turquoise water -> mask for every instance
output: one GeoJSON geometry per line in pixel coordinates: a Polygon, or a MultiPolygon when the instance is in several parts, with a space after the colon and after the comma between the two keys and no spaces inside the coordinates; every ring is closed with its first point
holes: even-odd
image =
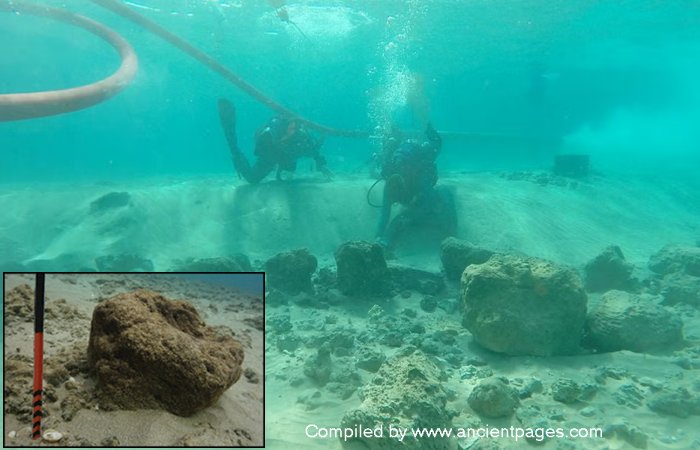
{"type": "MultiPolygon", "coordinates": [[[[91,108],[58,116],[0,124],[0,269],[19,271],[131,270],[182,271],[189,267],[237,267],[242,254],[256,272],[268,269],[266,308],[267,448],[343,448],[339,439],[311,438],[303,432],[309,423],[336,428],[354,408],[372,407],[367,392],[388,403],[408,405],[394,417],[398,422],[416,419],[412,409],[426,403],[412,367],[419,366],[441,412],[439,426],[467,427],[539,424],[606,428],[607,436],[589,441],[547,441],[542,448],[641,448],[696,449],[700,447],[700,309],[698,260],[700,239],[700,3],[694,0],[519,0],[276,0],[137,0],[121,3],[192,43],[277,102],[304,117],[336,129],[366,131],[361,139],[327,135],[321,151],[335,177],[329,182],[313,171],[312,161],[301,161],[295,181],[276,181],[271,174],[261,185],[248,185],[236,175],[218,117],[216,101],[224,96],[237,106],[239,147],[251,158],[255,132],[274,112],[158,37],[88,0],[43,2],[98,20],[124,36],[139,54],[139,70],[133,82],[114,97],[91,108]],[[450,279],[440,240],[421,230],[403,236],[392,255],[378,256],[381,273],[394,284],[379,296],[341,292],[336,251],[349,241],[374,241],[377,227],[380,203],[382,183],[367,195],[376,177],[368,163],[379,148],[380,131],[392,123],[419,136],[428,119],[444,138],[438,161],[439,187],[450,193],[456,206],[458,247],[472,263],[452,262],[457,279],[450,279]],[[550,335],[550,341],[573,340],[574,350],[559,357],[542,350],[518,353],[478,340],[479,326],[466,326],[462,315],[479,296],[460,285],[459,272],[477,278],[495,272],[508,278],[533,262],[521,262],[522,255],[548,260],[542,275],[564,272],[585,307],[577,307],[578,325],[550,335]],[[492,421],[467,399],[489,377],[506,377],[523,402],[492,421]],[[633,337],[613,349],[577,338],[608,310],[612,328],[633,337]],[[590,156],[591,173],[576,179],[552,174],[555,156],[573,153],[590,156]],[[658,332],[656,315],[666,319],[672,344],[640,349],[633,344],[658,332]],[[600,290],[582,285],[595,270],[603,277],[620,269],[624,276],[600,290]],[[477,263],[471,252],[498,256],[477,263]],[[283,7],[291,22],[281,21],[274,6],[283,7]],[[387,380],[406,379],[406,392],[387,380]],[[634,303],[644,306],[638,326],[634,303]],[[570,400],[564,394],[572,384],[577,390],[570,400]]],[[[0,94],[68,88],[106,77],[119,65],[115,51],[97,37],[68,25],[20,13],[0,12],[0,94]]],[[[525,277],[510,290],[539,299],[560,288],[525,277]]],[[[438,448],[532,448],[531,444],[463,439],[438,448]]],[[[494,290],[497,317],[512,317],[508,301],[494,290]]],[[[542,319],[535,308],[522,307],[534,322],[542,319]]],[[[261,277],[251,274],[250,289],[260,290],[261,277]]],[[[550,331],[553,320],[531,329],[550,331]]],[[[394,413],[382,413],[387,425],[394,413]]]]}
{"type": "MultiPolygon", "coordinates": [[[[302,31],[278,19],[269,3],[261,1],[149,1],[133,8],[200,47],[274,99],[309,118],[339,128],[372,129],[388,115],[411,127],[418,122],[405,108],[400,85],[407,74],[421,74],[432,120],[440,131],[499,134],[479,147],[462,138],[449,138],[441,160],[445,168],[506,167],[510,164],[544,165],[559,147],[533,148],[526,138],[566,139],[568,143],[598,156],[601,163],[639,157],[639,163],[675,162],[698,158],[700,103],[698,52],[700,48],[700,12],[696,3],[687,1],[562,2],[458,1],[360,1],[350,2],[314,1],[289,3],[288,14],[302,31]]],[[[251,149],[254,130],[269,117],[271,112],[161,40],[89,2],[48,2],[86,15],[113,27],[133,44],[142,64],[133,85],[108,102],[74,114],[0,125],[1,181],[128,179],[135,176],[231,173],[230,159],[216,118],[216,99],[224,95],[239,105],[239,137],[244,148],[251,149]]],[[[0,92],[15,92],[75,86],[108,74],[118,62],[109,46],[85,32],[45,19],[2,13],[0,19],[4,55],[0,64],[0,92]]],[[[352,170],[374,150],[367,141],[329,137],[324,150],[337,172],[352,170]]]]}

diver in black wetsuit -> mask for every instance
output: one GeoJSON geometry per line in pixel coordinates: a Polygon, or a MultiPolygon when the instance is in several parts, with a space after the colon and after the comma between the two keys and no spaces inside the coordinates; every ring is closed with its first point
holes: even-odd
{"type": "Polygon", "coordinates": [[[422,142],[411,139],[403,139],[399,130],[395,127],[384,141],[381,162],[381,175],[385,182],[382,206],[376,240],[390,252],[393,248],[399,235],[411,226],[428,226],[440,228],[446,236],[455,234],[457,226],[457,217],[451,192],[436,186],[438,175],[435,161],[442,147],[442,139],[429,123],[425,132],[427,140],[422,142]],[[397,202],[405,207],[390,221],[392,206],[397,202]]]}
{"type": "Polygon", "coordinates": [[[235,106],[226,99],[219,99],[218,106],[220,119],[231,153],[235,169],[249,183],[258,183],[268,175],[272,170],[277,169],[276,177],[279,181],[283,171],[294,172],[297,160],[302,157],[309,157],[315,160],[317,170],[321,172],[328,178],[333,175],[326,166],[325,158],[320,154],[319,150],[323,141],[312,135],[308,129],[295,119],[281,116],[274,117],[258,130],[255,137],[255,154],[257,159],[252,166],[237,145],[235,106]]]}

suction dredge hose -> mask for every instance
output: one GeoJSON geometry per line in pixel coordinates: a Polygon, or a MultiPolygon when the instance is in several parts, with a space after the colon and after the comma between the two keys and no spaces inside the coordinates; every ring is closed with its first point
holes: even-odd
{"type": "Polygon", "coordinates": [[[292,116],[310,128],[331,135],[350,137],[366,137],[370,134],[363,130],[346,130],[329,127],[302,117],[298,114],[274,101],[252,85],[224,66],[213,58],[181,38],[129,8],[116,0],[91,0],[95,3],[137,24],[165,40],[220,75],[233,84],[263,104],[280,113],[292,116]]]}
{"type": "Polygon", "coordinates": [[[74,88],[37,92],[9,94],[0,94],[0,121],[11,121],[36,118],[66,113],[86,108],[101,102],[113,96],[119,92],[131,82],[137,70],[138,64],[137,56],[130,44],[118,34],[101,24],[85,17],[64,10],[20,2],[15,3],[8,0],[0,0],[0,11],[46,17],[80,27],[102,38],[118,51],[121,61],[119,68],[110,76],[94,83],[74,88]]]}
{"type": "MultiPolygon", "coordinates": [[[[118,70],[111,76],[95,83],[71,89],[30,93],[10,94],[0,94],[0,121],[21,120],[71,112],[88,107],[110,98],[130,83],[136,72],[138,64],[136,54],[128,42],[112,30],[88,18],[62,10],[24,3],[14,3],[10,0],[0,0],[0,11],[25,13],[38,16],[48,17],[81,27],[106,40],[119,52],[122,62],[118,70]]],[[[116,0],[91,0],[96,4],[113,12],[129,20],[165,40],[212,70],[263,104],[280,113],[293,116],[310,128],[329,135],[348,137],[369,137],[369,132],[362,130],[347,130],[330,127],[307,119],[276,102],[210,56],[181,38],[129,8],[116,0]]]]}

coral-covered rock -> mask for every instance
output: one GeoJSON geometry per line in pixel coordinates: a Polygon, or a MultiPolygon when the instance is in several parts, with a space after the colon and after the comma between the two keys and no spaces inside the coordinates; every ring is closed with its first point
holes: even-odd
{"type": "Polygon", "coordinates": [[[481,264],[487,261],[495,252],[478,247],[468,242],[450,236],[441,243],[441,259],[445,274],[448,280],[458,281],[466,267],[472,264],[481,264]]]}
{"type": "Polygon", "coordinates": [[[557,355],[578,353],[583,332],[587,303],[587,296],[575,271],[544,260],[516,255],[496,254],[483,264],[473,264],[467,267],[462,277],[461,298],[463,313],[463,323],[479,344],[493,351],[514,355],[557,355]]]}
{"type": "Polygon", "coordinates": [[[683,303],[691,305],[700,306],[700,277],[696,277],[681,273],[672,273],[663,278],[661,285],[661,294],[664,299],[664,304],[673,305],[679,303],[683,303]]]}
{"type": "Polygon", "coordinates": [[[602,296],[600,301],[589,313],[586,325],[588,332],[588,339],[591,346],[600,351],[606,351],[629,350],[635,352],[643,352],[665,348],[675,345],[682,341],[682,322],[680,318],[669,310],[657,304],[659,299],[648,295],[636,295],[621,291],[609,291],[602,296]]]}
{"type": "Polygon", "coordinates": [[[422,352],[417,351],[407,355],[398,356],[383,364],[371,382],[361,389],[360,396],[362,403],[359,408],[346,412],[341,421],[341,428],[355,428],[359,426],[372,430],[381,425],[383,432],[382,437],[356,437],[340,442],[346,449],[354,449],[364,448],[371,449],[408,450],[414,449],[445,450],[453,448],[447,439],[432,438],[416,439],[409,433],[401,443],[397,438],[389,436],[389,425],[403,429],[441,427],[450,427],[454,414],[446,407],[448,395],[442,385],[446,375],[422,352]]]}
{"type": "Polygon", "coordinates": [[[303,370],[304,374],[320,386],[323,386],[327,384],[330,378],[332,370],[332,365],[331,352],[329,346],[321,346],[315,355],[306,360],[303,370]]]}
{"type": "Polygon", "coordinates": [[[609,246],[603,250],[600,254],[586,264],[585,269],[585,287],[588,292],[603,292],[614,289],[625,290],[632,289],[635,285],[635,281],[631,276],[633,270],[633,266],[625,261],[624,255],[618,246],[609,246]]]}
{"type": "Polygon", "coordinates": [[[265,263],[266,281],[272,287],[291,295],[295,295],[304,292],[312,292],[313,288],[311,280],[311,276],[315,271],[317,267],[317,259],[306,249],[299,249],[292,251],[279,253],[271,258],[265,263]]]}
{"type": "Polygon", "coordinates": [[[700,396],[691,392],[682,386],[672,390],[662,390],[653,394],[647,401],[647,405],[651,410],[661,414],[685,418],[691,415],[700,415],[700,396]]]}
{"type": "Polygon", "coordinates": [[[391,279],[382,248],[379,244],[362,241],[350,241],[341,245],[335,253],[335,257],[337,268],[337,284],[339,289],[343,294],[351,296],[383,296],[388,295],[391,289],[391,279]]]}
{"type": "Polygon", "coordinates": [[[562,403],[569,404],[576,402],[583,392],[580,386],[574,381],[570,379],[562,378],[555,381],[552,386],[551,389],[552,398],[557,401],[562,403]]]}
{"type": "Polygon", "coordinates": [[[129,409],[145,409],[162,408],[180,416],[188,416],[213,404],[223,392],[239,379],[244,355],[242,346],[230,336],[219,335],[204,323],[192,305],[183,301],[170,301],[154,291],[139,290],[131,293],[120,294],[99,304],[93,312],[87,359],[96,374],[101,404],[110,407],[129,409]]]}
{"type": "Polygon", "coordinates": [[[698,277],[700,277],[700,247],[680,246],[666,246],[652,256],[649,261],[649,268],[656,273],[663,275],[679,272],[698,277]]]}
{"type": "Polygon", "coordinates": [[[468,398],[469,406],[478,414],[485,417],[490,418],[508,417],[513,413],[519,404],[518,394],[516,390],[499,378],[488,378],[480,382],[472,391],[468,398]]]}

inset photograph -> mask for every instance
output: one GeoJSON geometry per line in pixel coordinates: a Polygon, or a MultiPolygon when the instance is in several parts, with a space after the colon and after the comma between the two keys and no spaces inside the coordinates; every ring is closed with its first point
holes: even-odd
{"type": "Polygon", "coordinates": [[[3,299],[3,353],[4,375],[3,419],[5,447],[53,446],[130,447],[264,447],[264,273],[5,273],[3,299]]]}

